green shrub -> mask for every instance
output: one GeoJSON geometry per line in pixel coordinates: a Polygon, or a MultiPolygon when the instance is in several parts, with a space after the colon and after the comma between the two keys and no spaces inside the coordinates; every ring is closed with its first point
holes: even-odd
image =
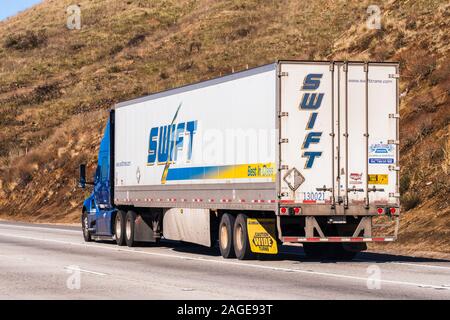
{"type": "Polygon", "coordinates": [[[416,207],[420,204],[420,198],[416,192],[411,192],[413,193],[408,193],[404,196],[402,196],[401,200],[401,204],[404,210],[407,211],[412,209],[416,207]]]}
{"type": "Polygon", "coordinates": [[[144,41],[147,35],[145,34],[137,34],[129,40],[127,45],[132,47],[137,46],[144,41]]]}
{"type": "Polygon", "coordinates": [[[400,180],[400,193],[402,194],[407,192],[410,186],[411,179],[410,179],[409,175],[404,174],[406,175],[401,175],[400,180]]]}
{"type": "Polygon", "coordinates": [[[39,47],[47,42],[47,36],[44,30],[36,32],[28,30],[24,33],[10,35],[5,39],[4,47],[12,49],[25,51],[26,50],[30,50],[39,47]]]}

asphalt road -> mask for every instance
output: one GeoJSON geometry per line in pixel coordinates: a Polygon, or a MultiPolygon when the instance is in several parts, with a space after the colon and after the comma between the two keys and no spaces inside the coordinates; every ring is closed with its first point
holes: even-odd
{"type": "Polygon", "coordinates": [[[300,299],[450,299],[450,261],[371,253],[362,253],[353,262],[312,261],[305,258],[301,246],[283,246],[278,259],[251,261],[225,260],[219,254],[217,248],[206,248],[191,244],[163,241],[157,246],[149,245],[135,248],[119,247],[112,243],[84,243],[80,229],[73,227],[0,222],[0,299],[300,299]]]}

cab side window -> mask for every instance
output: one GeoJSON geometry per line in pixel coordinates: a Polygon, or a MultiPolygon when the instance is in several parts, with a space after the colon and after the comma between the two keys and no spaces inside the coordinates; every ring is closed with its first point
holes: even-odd
{"type": "Polygon", "coordinates": [[[99,164],[96,169],[96,170],[94,178],[94,183],[98,183],[100,180],[100,175],[101,167],[99,164]]]}
{"type": "Polygon", "coordinates": [[[104,156],[103,155],[101,162],[101,181],[104,182],[108,181],[109,174],[108,169],[108,157],[104,156]]]}

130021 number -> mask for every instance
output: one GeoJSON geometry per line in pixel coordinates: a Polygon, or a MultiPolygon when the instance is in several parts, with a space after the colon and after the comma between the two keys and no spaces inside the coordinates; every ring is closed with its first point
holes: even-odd
{"type": "Polygon", "coordinates": [[[325,200],[325,193],[323,192],[303,192],[303,199],[309,201],[313,200],[314,201],[318,201],[325,200]]]}

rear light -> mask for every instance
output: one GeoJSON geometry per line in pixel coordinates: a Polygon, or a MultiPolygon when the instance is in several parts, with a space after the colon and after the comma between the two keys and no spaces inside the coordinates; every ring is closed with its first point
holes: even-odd
{"type": "Polygon", "coordinates": [[[281,214],[285,214],[287,211],[288,210],[284,207],[280,208],[280,210],[281,214]]]}
{"type": "Polygon", "coordinates": [[[396,212],[396,208],[390,208],[390,212],[391,214],[395,214],[396,212]]]}
{"type": "Polygon", "coordinates": [[[377,213],[381,215],[382,214],[384,213],[384,209],[382,208],[377,208],[377,213]]]}
{"type": "Polygon", "coordinates": [[[295,214],[299,214],[300,210],[300,208],[296,207],[295,209],[294,207],[294,212],[295,214]]]}

